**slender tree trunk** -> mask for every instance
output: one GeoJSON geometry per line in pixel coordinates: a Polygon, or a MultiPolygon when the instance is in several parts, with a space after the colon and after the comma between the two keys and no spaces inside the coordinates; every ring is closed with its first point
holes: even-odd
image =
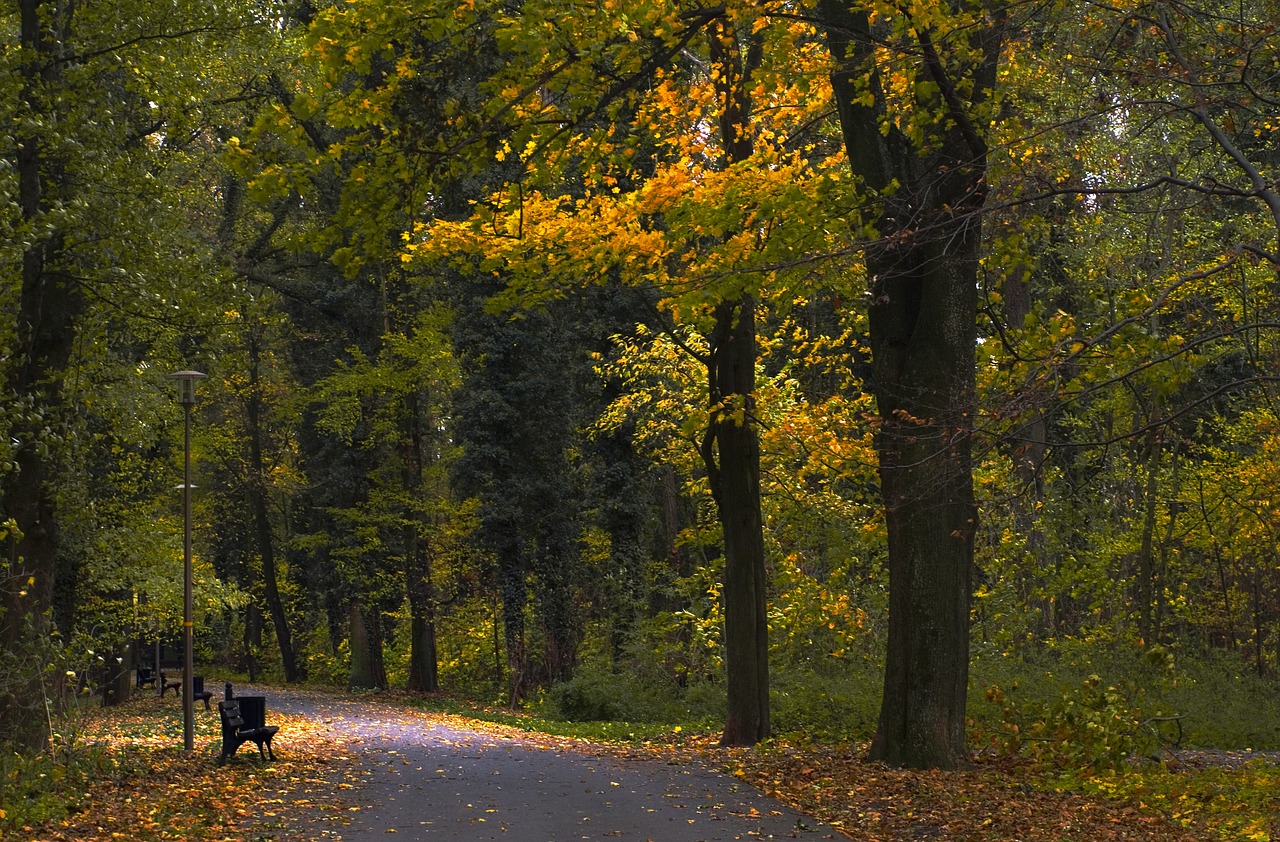
{"type": "Polygon", "coordinates": [[[432,557],[428,535],[428,519],[420,513],[424,494],[424,463],[426,459],[418,395],[412,392],[406,400],[407,423],[409,428],[408,449],[405,455],[406,483],[411,499],[410,505],[419,507],[418,512],[409,512],[406,539],[408,554],[406,565],[406,587],[411,617],[410,661],[407,688],[412,691],[433,692],[438,691],[438,657],[434,622],[435,616],[435,596],[431,570],[432,557]]]}
{"type": "MultiPolygon", "coordinates": [[[[1148,452],[1145,492],[1145,513],[1137,566],[1135,589],[1138,632],[1142,640],[1149,643],[1153,642],[1152,631],[1155,581],[1154,556],[1154,538],[1158,509],[1158,478],[1163,447],[1163,438],[1159,426],[1153,426],[1147,438],[1148,452]]],[[[1154,424],[1160,423],[1157,417],[1154,424]]]]}
{"type": "MultiPolygon", "coordinates": [[[[752,745],[770,735],[769,679],[765,563],[759,481],[760,454],[754,414],[755,368],[757,357],[754,297],[746,295],[717,304],[707,363],[711,416],[701,452],[723,529],[725,561],[724,587],[725,649],[728,701],[722,745],[752,745]]],[[[750,134],[751,104],[747,86],[751,72],[760,62],[762,46],[758,36],[748,35],[746,55],[742,54],[733,25],[722,19],[708,30],[711,63],[715,68],[720,131],[727,165],[747,161],[754,151],[750,134]]]]}
{"type": "Polygon", "coordinates": [[[513,541],[500,551],[499,566],[499,580],[502,604],[503,638],[507,657],[508,701],[510,707],[517,708],[523,704],[528,680],[525,641],[525,609],[528,599],[528,590],[521,550],[517,542],[513,541]]]}
{"type": "Polygon", "coordinates": [[[1254,563],[1252,574],[1253,620],[1254,629],[1253,633],[1254,645],[1255,667],[1256,672],[1259,677],[1264,677],[1266,673],[1266,664],[1264,656],[1264,650],[1265,630],[1262,613],[1262,596],[1261,573],[1258,563],[1254,563]]]}
{"type": "Polygon", "coordinates": [[[249,493],[262,569],[265,598],[276,636],[286,682],[295,683],[301,678],[294,649],[286,610],[279,590],[278,575],[274,550],[274,535],[267,504],[269,468],[264,457],[262,419],[262,399],[260,375],[260,350],[255,327],[251,326],[248,344],[249,362],[249,392],[246,410],[250,443],[251,475],[249,479],[249,493]]]}

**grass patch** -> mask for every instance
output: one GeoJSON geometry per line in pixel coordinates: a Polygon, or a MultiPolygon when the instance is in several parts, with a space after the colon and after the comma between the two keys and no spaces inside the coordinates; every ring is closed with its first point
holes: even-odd
{"type": "Polygon", "coordinates": [[[520,731],[606,743],[640,743],[666,734],[679,733],[689,727],[687,723],[634,722],[628,721],[574,721],[534,711],[519,711],[484,705],[471,700],[443,694],[435,694],[427,696],[412,697],[407,701],[412,707],[431,713],[444,714],[506,726],[520,731]]]}

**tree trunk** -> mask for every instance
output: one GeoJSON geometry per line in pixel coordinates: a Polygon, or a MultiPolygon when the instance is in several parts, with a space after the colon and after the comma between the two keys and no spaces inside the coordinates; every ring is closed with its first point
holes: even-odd
{"type": "MultiPolygon", "coordinates": [[[[0,497],[0,525],[9,519],[17,529],[6,529],[8,563],[2,583],[4,604],[0,620],[0,650],[30,663],[45,663],[39,651],[46,647],[50,636],[49,615],[59,571],[58,535],[53,494],[48,485],[51,457],[45,447],[48,428],[57,426],[63,399],[59,380],[74,346],[74,321],[83,308],[83,298],[76,279],[56,266],[61,250],[58,232],[24,245],[21,269],[21,292],[16,313],[12,314],[13,345],[8,356],[8,393],[29,401],[10,420],[6,432],[17,442],[15,470],[7,471],[0,497]]],[[[55,34],[44,31],[42,20],[47,4],[37,0],[19,0],[20,42],[28,57],[21,67],[18,97],[30,113],[57,120],[49,101],[63,63],[55,60],[62,46],[55,34]]],[[[44,231],[43,217],[60,183],[59,163],[44,146],[40,123],[28,121],[29,127],[14,138],[19,209],[24,225],[35,231],[44,231]]],[[[20,748],[40,749],[50,734],[41,676],[11,675],[0,705],[0,719],[9,738],[20,748]]],[[[66,10],[64,23],[69,26],[71,11],[66,10]]]]}
{"type": "Polygon", "coordinates": [[[407,687],[409,691],[434,692],[439,691],[438,664],[438,655],[435,631],[432,614],[428,611],[421,614],[414,614],[411,619],[411,655],[407,687]]]}
{"type": "MultiPolygon", "coordinates": [[[[722,745],[751,746],[770,735],[770,726],[766,580],[759,477],[760,452],[754,417],[755,366],[757,357],[754,297],[746,295],[717,304],[707,363],[711,413],[701,452],[723,529],[725,560],[724,589],[725,647],[728,705],[722,745]]],[[[709,29],[709,54],[714,67],[719,129],[727,165],[748,160],[754,151],[749,129],[751,102],[747,87],[748,77],[761,59],[762,44],[757,35],[749,35],[747,56],[741,52],[733,25],[723,19],[709,29]]]]}
{"type": "Polygon", "coordinates": [[[499,552],[499,582],[501,594],[504,644],[506,651],[506,664],[508,680],[508,703],[513,709],[521,706],[525,696],[527,681],[527,661],[525,643],[525,608],[529,597],[524,567],[518,542],[513,541],[499,552]]]}
{"type": "Polygon", "coordinates": [[[874,381],[880,425],[877,446],[888,536],[890,612],[882,709],[870,756],[897,766],[953,768],[963,762],[973,547],[976,524],[970,440],[973,428],[980,213],[985,195],[986,146],[964,108],[985,98],[993,86],[1000,43],[999,19],[969,34],[978,63],[958,62],[960,76],[937,54],[930,30],[916,30],[906,48],[920,55],[920,70],[934,85],[917,87],[914,111],[930,136],[920,145],[885,119],[886,98],[880,82],[867,12],[854,12],[843,0],[819,0],[830,48],[839,66],[832,78],[848,159],[868,192],[880,199],[879,239],[865,250],[871,293],[869,322],[874,381]],[[968,87],[967,102],[958,92],[968,87]]]}
{"type": "Polygon", "coordinates": [[[745,297],[735,304],[721,304],[717,309],[717,324],[711,352],[712,404],[724,407],[714,414],[704,454],[723,529],[725,560],[724,589],[725,643],[728,707],[722,745],[753,745],[770,734],[766,584],[759,482],[759,445],[752,417],[755,364],[754,300],[745,297]]]}
{"type": "Polygon", "coordinates": [[[262,646],[262,628],[263,624],[261,608],[256,602],[251,601],[246,605],[244,618],[245,626],[243,639],[245,650],[245,668],[250,682],[256,681],[260,672],[259,656],[262,646]]]}
{"type": "MultiPolygon", "coordinates": [[[[112,646],[102,667],[102,683],[99,688],[102,692],[102,707],[113,707],[129,701],[129,692],[133,686],[133,643],[126,643],[121,646],[112,646]]],[[[54,698],[50,693],[50,702],[54,698]]]]}
{"type": "Polygon", "coordinates": [[[246,410],[250,443],[250,465],[249,492],[263,577],[265,598],[276,636],[286,682],[297,683],[301,677],[293,646],[287,614],[279,591],[277,567],[274,552],[274,533],[270,520],[267,501],[269,468],[264,457],[262,421],[262,400],[260,376],[260,350],[255,326],[251,326],[248,343],[249,365],[249,392],[246,410]]]}
{"type": "Polygon", "coordinates": [[[1148,455],[1146,470],[1144,522],[1137,562],[1135,593],[1138,632],[1141,639],[1147,643],[1154,643],[1153,630],[1153,614],[1155,583],[1154,540],[1158,509],[1158,479],[1163,448],[1163,436],[1158,415],[1147,437],[1148,455]]]}
{"type": "Polygon", "coordinates": [[[356,598],[349,603],[350,643],[350,659],[349,688],[354,689],[386,689],[387,683],[385,668],[382,655],[382,642],[381,627],[376,613],[366,612],[360,599],[356,598]]]}
{"type": "MultiPolygon", "coordinates": [[[[406,588],[411,616],[410,662],[406,688],[411,691],[432,692],[438,691],[438,657],[434,624],[436,595],[432,578],[432,556],[428,536],[428,520],[419,509],[408,513],[405,539],[408,556],[406,563],[406,588]]],[[[408,430],[407,451],[404,455],[405,479],[412,505],[424,506],[424,467],[427,451],[424,445],[419,395],[415,391],[406,397],[406,411],[408,430]]]]}

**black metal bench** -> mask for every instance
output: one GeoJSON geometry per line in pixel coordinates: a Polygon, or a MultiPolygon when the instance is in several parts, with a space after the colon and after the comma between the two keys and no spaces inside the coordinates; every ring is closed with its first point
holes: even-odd
{"type": "Polygon", "coordinates": [[[204,676],[193,676],[193,700],[202,700],[206,710],[210,710],[210,699],[214,696],[212,692],[204,689],[204,676]]]}
{"type": "Polygon", "coordinates": [[[166,673],[162,670],[159,674],[160,682],[160,697],[163,698],[166,692],[171,689],[175,691],[175,696],[180,696],[182,688],[182,682],[181,678],[172,680],[167,677],[166,673]]]}
{"type": "MultiPolygon", "coordinates": [[[[193,676],[193,700],[202,700],[206,710],[211,710],[210,701],[213,695],[211,691],[205,690],[203,684],[203,676],[193,676]]],[[[181,678],[172,680],[168,679],[166,673],[161,670],[160,674],[160,695],[162,699],[168,689],[173,689],[176,696],[180,697],[183,690],[183,682],[181,678]]]]}
{"type": "Polygon", "coordinates": [[[247,742],[252,742],[256,744],[262,757],[275,761],[272,749],[272,741],[279,728],[278,726],[247,726],[241,715],[239,700],[233,698],[218,701],[222,730],[222,748],[217,765],[222,765],[226,759],[232,757],[241,745],[247,742]]]}

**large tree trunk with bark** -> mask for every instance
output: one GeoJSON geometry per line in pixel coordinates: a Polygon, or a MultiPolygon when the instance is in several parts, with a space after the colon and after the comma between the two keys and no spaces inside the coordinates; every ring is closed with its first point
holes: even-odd
{"type": "Polygon", "coordinates": [[[969,617],[976,509],[973,498],[970,439],[973,410],[973,364],[976,297],[971,262],[954,254],[958,244],[952,240],[945,248],[908,247],[908,253],[878,255],[870,326],[880,428],[877,445],[888,535],[890,610],[884,696],[872,757],[897,766],[954,768],[964,756],[965,707],[968,677],[969,617]]]}
{"type": "Polygon", "coordinates": [[[722,745],[752,745],[770,735],[766,582],[759,480],[759,444],[752,417],[756,352],[755,343],[754,301],[746,297],[733,304],[721,304],[717,310],[717,329],[712,338],[711,358],[712,404],[722,408],[714,413],[703,455],[723,529],[725,560],[724,589],[725,638],[728,708],[722,745]]]}
{"type": "Polygon", "coordinates": [[[350,662],[349,685],[352,689],[387,689],[387,680],[383,652],[381,625],[376,606],[367,610],[360,599],[352,599],[349,605],[350,641],[350,662]]]}
{"type": "MultiPolygon", "coordinates": [[[[6,472],[0,495],[0,538],[4,538],[3,612],[0,616],[0,654],[13,664],[38,664],[30,670],[7,670],[5,692],[0,693],[0,733],[24,749],[43,748],[50,731],[41,672],[50,635],[49,621],[59,569],[58,536],[47,430],[58,426],[63,401],[59,381],[74,346],[75,322],[83,307],[83,296],[75,278],[57,266],[61,248],[58,233],[27,243],[22,254],[21,292],[13,322],[14,342],[8,360],[7,396],[13,403],[7,432],[17,443],[14,469],[6,472]]],[[[19,0],[20,40],[28,59],[22,66],[18,97],[30,113],[56,119],[50,101],[62,64],[56,58],[62,47],[58,33],[47,32],[43,19],[51,5],[37,0],[19,0]]],[[[61,178],[58,161],[45,146],[40,122],[28,121],[26,130],[14,139],[19,212],[25,225],[38,232],[61,178]]],[[[71,9],[66,9],[60,22],[69,28],[71,9]]]]}
{"type": "Polygon", "coordinates": [[[975,58],[949,63],[938,55],[931,30],[919,29],[905,47],[931,86],[917,86],[911,119],[924,129],[924,138],[911,138],[888,116],[868,15],[842,0],[819,0],[837,70],[832,79],[849,162],[869,194],[879,199],[878,240],[867,248],[866,261],[872,295],[869,322],[876,399],[880,423],[877,445],[888,535],[890,618],[882,709],[870,756],[897,766],[953,768],[963,762],[973,544],[977,516],[972,487],[971,437],[973,425],[980,214],[985,196],[986,147],[979,127],[969,119],[968,107],[986,98],[994,84],[1001,28],[997,21],[968,34],[975,58]]]}

